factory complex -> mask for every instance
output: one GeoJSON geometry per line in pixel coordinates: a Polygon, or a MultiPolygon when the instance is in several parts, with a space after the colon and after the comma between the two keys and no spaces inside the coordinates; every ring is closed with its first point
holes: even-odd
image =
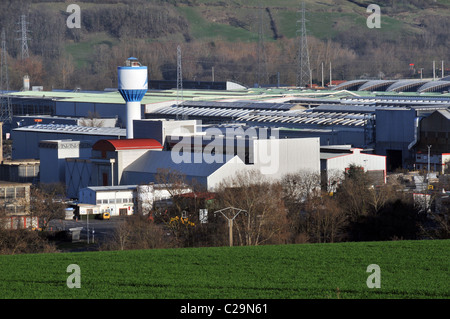
{"type": "Polygon", "coordinates": [[[257,171],[270,180],[280,180],[287,174],[306,172],[321,175],[323,190],[333,193],[336,187],[335,180],[341,178],[351,165],[356,165],[372,175],[377,183],[385,183],[388,175],[399,170],[414,171],[428,169],[439,175],[447,173],[450,159],[450,95],[446,90],[449,85],[428,84],[418,92],[419,83],[413,82],[391,82],[347,81],[332,89],[308,90],[288,87],[248,88],[229,82],[210,88],[196,88],[195,83],[181,91],[173,88],[149,88],[147,68],[131,57],[124,66],[118,68],[118,89],[108,89],[102,92],[36,91],[11,92],[7,94],[13,111],[12,122],[3,124],[3,135],[12,141],[11,158],[3,159],[0,170],[1,178],[12,183],[64,183],[68,197],[79,205],[81,214],[106,211],[113,215],[131,215],[141,210],[143,197],[151,202],[150,207],[157,202],[170,201],[170,195],[158,182],[158,174],[173,170],[184,176],[187,184],[184,192],[190,192],[193,184],[211,193],[224,181],[243,171],[257,171]],[[409,92],[399,92],[400,87],[409,88],[409,92]],[[434,92],[425,88],[442,88],[434,92]]]}

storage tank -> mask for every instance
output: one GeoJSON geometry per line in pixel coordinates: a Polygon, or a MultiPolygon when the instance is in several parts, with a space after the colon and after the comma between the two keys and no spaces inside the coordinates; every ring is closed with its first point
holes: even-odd
{"type": "Polygon", "coordinates": [[[30,89],[30,77],[27,75],[26,74],[23,78],[23,90],[25,91],[29,91],[30,89]]]}
{"type": "Polygon", "coordinates": [[[137,194],[136,199],[137,197],[137,213],[140,214],[148,214],[151,210],[153,208],[154,196],[154,188],[153,184],[146,184],[142,185],[138,185],[136,189],[137,194]]]}
{"type": "Polygon", "coordinates": [[[127,131],[126,135],[127,139],[133,139],[133,120],[141,119],[141,102],[148,88],[148,82],[147,67],[141,65],[137,59],[133,57],[127,59],[125,66],[118,67],[118,90],[126,102],[126,118],[127,116],[126,125],[127,131]]]}

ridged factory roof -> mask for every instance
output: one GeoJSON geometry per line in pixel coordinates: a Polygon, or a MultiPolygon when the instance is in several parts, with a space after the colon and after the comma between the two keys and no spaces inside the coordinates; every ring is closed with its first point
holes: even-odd
{"type": "Polygon", "coordinates": [[[13,130],[18,131],[32,131],[47,132],[58,133],[77,134],[96,135],[119,136],[126,136],[126,129],[122,129],[117,127],[87,127],[75,125],[57,124],[36,124],[30,126],[20,127],[13,130]]]}

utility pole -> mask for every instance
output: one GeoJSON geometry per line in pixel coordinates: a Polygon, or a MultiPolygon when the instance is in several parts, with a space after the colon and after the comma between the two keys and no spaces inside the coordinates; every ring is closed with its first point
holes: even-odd
{"type": "Polygon", "coordinates": [[[222,214],[227,220],[228,221],[229,231],[229,246],[232,247],[233,245],[233,223],[235,218],[241,213],[247,214],[247,211],[242,209],[232,207],[228,207],[214,212],[214,217],[218,213],[222,214]]]}
{"type": "Polygon", "coordinates": [[[179,44],[177,47],[177,106],[179,103],[179,99],[183,100],[183,94],[182,75],[182,61],[181,48],[179,44]]]}
{"type": "Polygon", "coordinates": [[[306,3],[302,2],[302,9],[297,14],[301,14],[301,18],[297,20],[297,35],[299,44],[298,51],[298,56],[297,85],[300,87],[306,87],[308,84],[312,85],[312,80],[310,64],[308,47],[307,38],[306,21],[305,16],[305,4],[306,3]]]}
{"type": "Polygon", "coordinates": [[[433,61],[433,80],[434,82],[436,77],[435,70],[435,61],[433,61]]]}
{"type": "Polygon", "coordinates": [[[427,175],[427,179],[429,179],[430,165],[430,150],[432,146],[433,145],[427,145],[428,151],[428,165],[427,170],[428,174],[427,175]]]}
{"type": "Polygon", "coordinates": [[[86,214],[87,218],[86,226],[87,228],[87,244],[89,244],[89,213],[86,214]]]}
{"type": "Polygon", "coordinates": [[[323,89],[324,85],[324,64],[322,61],[321,65],[321,69],[322,85],[321,85],[323,89]]]}
{"type": "Polygon", "coordinates": [[[25,15],[21,15],[20,20],[18,24],[20,25],[20,29],[16,32],[21,32],[21,37],[16,40],[21,40],[21,59],[23,60],[30,57],[29,56],[28,42],[30,39],[28,36],[28,32],[27,25],[30,24],[26,21],[26,17],[25,15]]]}
{"type": "Polygon", "coordinates": [[[330,71],[329,69],[330,77],[330,86],[332,86],[332,64],[330,60],[330,71]]]}
{"type": "Polygon", "coordinates": [[[444,62],[442,59],[441,64],[441,78],[444,78],[444,62]]]}
{"type": "Polygon", "coordinates": [[[427,145],[428,150],[428,154],[427,161],[428,159],[427,176],[427,188],[425,197],[426,209],[427,213],[429,208],[429,203],[428,196],[427,196],[429,192],[430,186],[429,188],[430,184],[429,180],[430,178],[430,150],[432,146],[433,145],[427,145]]]}

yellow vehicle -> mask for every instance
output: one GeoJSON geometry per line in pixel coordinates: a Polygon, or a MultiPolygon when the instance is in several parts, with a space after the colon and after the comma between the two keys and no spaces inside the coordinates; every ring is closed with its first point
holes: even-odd
{"type": "Polygon", "coordinates": [[[101,213],[101,214],[100,218],[104,220],[109,220],[110,218],[110,213],[108,212],[105,212],[101,213]]]}

